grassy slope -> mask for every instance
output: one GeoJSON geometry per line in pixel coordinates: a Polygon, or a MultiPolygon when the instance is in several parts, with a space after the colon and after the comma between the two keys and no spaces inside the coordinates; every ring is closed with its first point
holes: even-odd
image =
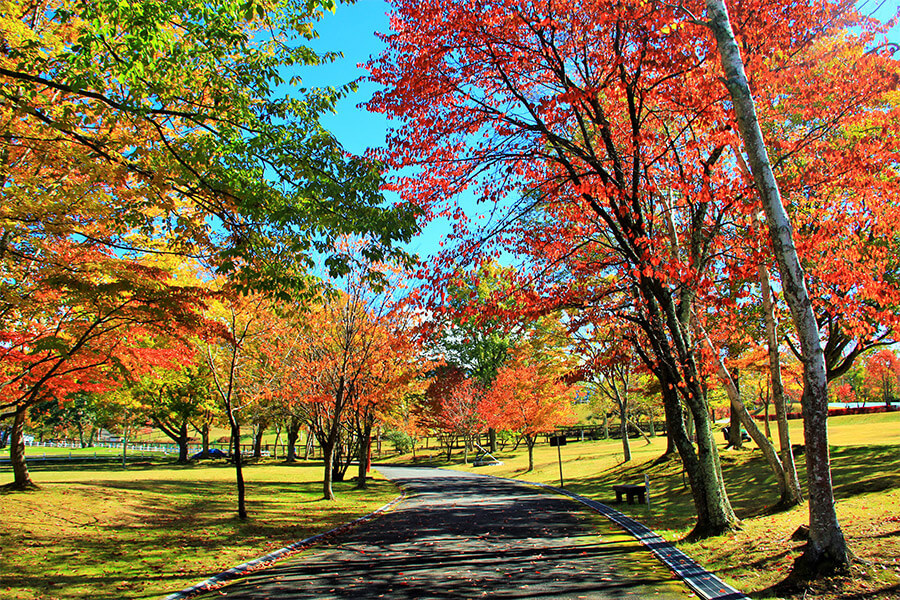
{"type": "MultiPolygon", "coordinates": [[[[854,567],[854,578],[823,582],[810,592],[810,598],[900,598],[900,413],[835,417],[830,420],[833,469],[838,514],[853,553],[873,564],[854,567]]],[[[769,508],[779,500],[770,471],[758,450],[726,451],[721,444],[722,462],[731,502],[742,521],[742,529],[736,533],[704,541],[678,544],[687,552],[741,590],[762,598],[776,595],[767,589],[783,578],[802,544],[789,538],[799,525],[809,522],[806,505],[787,512],[769,514],[769,508]]],[[[632,440],[633,462],[622,464],[621,441],[571,442],[561,449],[566,488],[610,504],[615,498],[610,486],[618,482],[642,483],[645,473],[650,478],[652,507],[624,505],[618,507],[675,542],[685,537],[693,523],[692,501],[677,460],[656,466],[652,464],[665,448],[665,440],[657,437],[649,447],[641,440],[632,440]]],[[[535,470],[526,474],[527,458],[523,447],[515,452],[500,452],[501,466],[475,468],[454,463],[454,468],[559,485],[559,473],[556,449],[541,443],[536,449],[535,470]]],[[[796,421],[793,442],[802,442],[801,423],[796,421]]],[[[800,481],[805,481],[804,457],[798,456],[800,481]]]]}
{"type": "MultiPolygon", "coordinates": [[[[77,470],[32,470],[40,491],[3,494],[0,503],[0,598],[157,598],[187,586],[220,571],[371,512],[397,496],[397,489],[387,481],[375,481],[368,491],[354,491],[350,483],[336,483],[337,502],[320,501],[321,466],[250,465],[246,469],[249,520],[243,523],[236,518],[234,471],[221,462],[213,466],[178,467],[173,465],[131,467],[126,471],[113,467],[81,468],[77,470]]],[[[12,478],[8,470],[0,471],[0,484],[12,478]]]]}

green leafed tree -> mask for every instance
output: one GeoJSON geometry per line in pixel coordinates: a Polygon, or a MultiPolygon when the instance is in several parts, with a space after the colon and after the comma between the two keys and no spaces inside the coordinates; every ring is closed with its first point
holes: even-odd
{"type": "Polygon", "coordinates": [[[0,177],[3,201],[0,213],[1,256],[22,261],[38,257],[48,234],[101,242],[122,252],[176,252],[200,258],[247,286],[296,291],[309,287],[312,256],[323,253],[332,273],[346,272],[348,258],[333,246],[337,237],[345,233],[368,234],[370,259],[402,256],[392,243],[409,238],[415,229],[412,210],[384,204],[378,165],[362,157],[350,156],[319,122],[320,114],[334,110],[336,101],[351,90],[349,86],[287,92],[287,72],[333,59],[333,54],[316,55],[305,43],[315,36],[314,23],[334,2],[297,0],[181,0],[176,2],[97,0],[9,0],[0,12],[0,177]]]}

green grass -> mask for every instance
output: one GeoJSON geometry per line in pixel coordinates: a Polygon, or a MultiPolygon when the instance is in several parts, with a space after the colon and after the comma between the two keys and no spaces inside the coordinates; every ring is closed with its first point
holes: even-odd
{"type": "MultiPolygon", "coordinates": [[[[774,479],[760,452],[754,448],[737,451],[720,448],[727,489],[733,506],[743,525],[740,531],[717,538],[690,543],[682,542],[694,523],[693,504],[679,460],[653,465],[665,448],[665,438],[654,438],[649,446],[639,439],[632,441],[633,461],[624,464],[620,440],[572,442],[561,448],[566,489],[611,504],[616,498],[610,487],[617,482],[642,483],[646,474],[650,479],[651,507],[622,504],[616,507],[654,529],[741,590],[762,598],[773,596],[766,590],[784,578],[802,544],[789,538],[799,525],[809,523],[806,504],[793,510],[771,514],[771,507],[779,500],[774,479]]],[[[835,417],[829,420],[833,474],[838,515],[852,552],[871,564],[854,566],[854,578],[840,578],[818,584],[809,597],[824,598],[900,598],[900,413],[835,417]]],[[[421,463],[559,485],[557,449],[541,444],[535,448],[535,470],[527,473],[527,455],[523,445],[517,452],[501,451],[496,456],[505,464],[488,468],[461,464],[462,454],[455,455],[453,463],[446,463],[443,456],[419,452],[421,463]]],[[[802,422],[792,422],[793,443],[802,444],[802,422]]],[[[797,460],[801,482],[805,482],[805,463],[801,454],[797,460]]]]}
{"type": "MultiPolygon", "coordinates": [[[[148,465],[128,469],[99,465],[67,469],[34,467],[31,474],[40,487],[39,491],[0,494],[0,599],[157,598],[178,590],[225,569],[371,512],[397,496],[396,487],[384,480],[373,481],[368,490],[356,491],[351,483],[336,483],[337,502],[321,501],[321,465],[258,464],[245,467],[249,518],[245,523],[237,519],[234,471],[230,466],[220,463],[202,466],[148,465]]],[[[0,485],[12,479],[8,469],[0,470],[0,485]]]]}
{"type": "MultiPolygon", "coordinates": [[[[73,457],[91,457],[95,455],[102,457],[114,456],[121,457],[122,453],[121,448],[92,447],[86,448],[69,448],[37,446],[26,446],[25,450],[26,458],[38,458],[45,457],[50,458],[65,457],[70,455],[73,457]]],[[[138,456],[142,453],[129,447],[129,456],[138,456]]],[[[8,451],[4,451],[4,458],[8,458],[8,451]]]]}

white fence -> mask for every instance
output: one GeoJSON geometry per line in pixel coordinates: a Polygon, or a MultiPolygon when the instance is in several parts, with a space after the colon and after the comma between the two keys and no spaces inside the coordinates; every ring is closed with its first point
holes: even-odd
{"type": "MultiPolygon", "coordinates": [[[[153,452],[167,454],[171,453],[178,454],[178,449],[177,445],[171,444],[158,444],[134,443],[128,442],[128,451],[149,452],[153,452]]],[[[25,440],[25,446],[32,447],[62,448],[81,449],[80,443],[68,440],[56,441],[31,441],[25,440]]],[[[123,442],[96,442],[89,447],[92,448],[105,448],[122,450],[123,442]]],[[[200,450],[199,445],[195,449],[200,450]]],[[[189,450],[194,449],[191,446],[189,450]]]]}

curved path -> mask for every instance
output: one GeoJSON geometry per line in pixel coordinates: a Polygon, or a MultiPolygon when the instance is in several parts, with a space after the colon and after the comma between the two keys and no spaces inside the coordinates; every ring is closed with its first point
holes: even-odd
{"type": "Polygon", "coordinates": [[[262,600],[349,598],[417,599],[422,598],[645,598],[686,599],[690,591],[631,537],[615,530],[607,521],[570,499],[510,481],[430,468],[402,467],[378,467],[383,474],[405,488],[411,496],[392,511],[329,540],[327,545],[320,546],[236,581],[204,596],[262,600]]]}

